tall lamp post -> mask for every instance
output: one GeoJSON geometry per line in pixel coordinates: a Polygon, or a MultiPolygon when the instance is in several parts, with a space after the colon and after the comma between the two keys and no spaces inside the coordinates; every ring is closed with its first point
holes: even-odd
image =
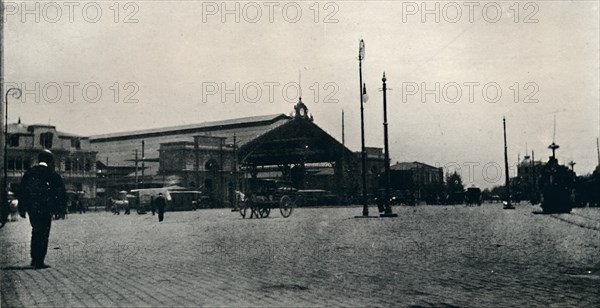
{"type": "Polygon", "coordinates": [[[360,83],[359,87],[360,93],[360,101],[361,123],[361,150],[362,172],[362,194],[363,208],[362,215],[366,217],[368,214],[367,194],[366,173],[366,153],[365,144],[364,121],[364,106],[363,108],[364,100],[364,92],[362,74],[362,60],[364,60],[365,54],[365,46],[364,41],[365,40],[361,39],[359,45],[359,75],[360,83]]]}
{"type": "Polygon", "coordinates": [[[4,222],[8,213],[8,174],[7,170],[8,164],[7,154],[8,134],[8,96],[11,95],[16,99],[20,98],[22,93],[19,88],[9,88],[5,93],[4,101],[5,105],[4,122],[4,133],[3,156],[3,171],[2,194],[1,199],[3,210],[3,215],[0,219],[4,222]]]}
{"type": "Polygon", "coordinates": [[[386,90],[387,92],[386,81],[385,73],[384,71],[382,80],[383,84],[383,112],[384,120],[383,124],[384,128],[385,165],[385,194],[384,203],[385,209],[383,214],[380,214],[380,217],[397,217],[397,214],[392,213],[391,207],[389,203],[390,197],[390,165],[389,150],[388,133],[387,110],[387,99],[386,90]]]}

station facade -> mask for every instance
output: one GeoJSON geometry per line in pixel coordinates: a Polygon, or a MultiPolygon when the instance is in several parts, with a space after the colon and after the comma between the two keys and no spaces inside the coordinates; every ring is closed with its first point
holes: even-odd
{"type": "Polygon", "coordinates": [[[225,207],[230,203],[236,190],[246,191],[249,178],[267,178],[288,181],[300,189],[322,189],[346,199],[359,194],[360,159],[343,145],[316,124],[305,106],[300,100],[291,115],[277,114],[130,132],[91,136],[90,143],[98,158],[98,185],[103,193],[108,196],[118,191],[139,188],[172,187],[201,191],[225,207]]]}

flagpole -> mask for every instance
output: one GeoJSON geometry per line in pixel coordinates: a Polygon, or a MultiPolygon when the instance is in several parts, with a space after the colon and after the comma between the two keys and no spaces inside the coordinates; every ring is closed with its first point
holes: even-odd
{"type": "Polygon", "coordinates": [[[363,207],[362,216],[369,216],[368,210],[366,176],[366,155],[365,142],[364,123],[363,90],[362,67],[362,61],[364,58],[364,41],[361,39],[359,46],[359,78],[360,86],[359,84],[360,100],[361,124],[361,150],[362,172],[362,195],[363,207]]]}

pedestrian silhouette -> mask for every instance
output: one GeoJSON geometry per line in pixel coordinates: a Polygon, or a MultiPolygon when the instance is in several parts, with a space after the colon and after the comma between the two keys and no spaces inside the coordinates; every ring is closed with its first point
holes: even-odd
{"type": "Polygon", "coordinates": [[[156,207],[155,198],[156,197],[152,196],[151,197],[150,205],[152,214],[154,216],[156,212],[156,207]]]}
{"type": "Polygon", "coordinates": [[[159,193],[157,198],[155,200],[155,204],[158,212],[158,216],[159,222],[162,222],[164,218],[164,213],[167,205],[167,201],[165,197],[164,197],[162,193],[159,193]]]}
{"type": "Polygon", "coordinates": [[[52,152],[45,150],[38,155],[38,164],[26,172],[23,177],[19,189],[19,199],[18,208],[20,216],[25,218],[27,212],[32,227],[31,246],[31,266],[36,269],[49,267],[44,262],[47,252],[49,236],[53,214],[62,213],[66,210],[67,202],[67,197],[65,187],[62,179],[59,174],[54,171],[54,158],[52,152]]]}

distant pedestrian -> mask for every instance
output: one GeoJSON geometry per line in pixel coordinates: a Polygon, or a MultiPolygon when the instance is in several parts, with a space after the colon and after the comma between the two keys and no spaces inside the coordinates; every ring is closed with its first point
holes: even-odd
{"type": "Polygon", "coordinates": [[[156,209],[155,197],[153,196],[151,196],[150,204],[151,210],[153,216],[155,215],[156,209]]]}
{"type": "Polygon", "coordinates": [[[375,201],[376,201],[377,206],[380,213],[383,213],[385,210],[384,205],[385,205],[384,201],[384,197],[382,193],[380,192],[378,196],[377,196],[375,201]]]}
{"type": "Polygon", "coordinates": [[[162,222],[164,218],[164,213],[167,205],[167,201],[165,197],[164,197],[162,193],[159,193],[157,198],[155,200],[155,204],[157,209],[159,222],[162,222]]]}
{"type": "Polygon", "coordinates": [[[21,181],[18,197],[19,199],[18,208],[20,216],[25,218],[27,212],[32,227],[31,248],[31,266],[36,269],[49,267],[43,263],[47,252],[49,236],[53,214],[65,211],[67,204],[67,197],[65,187],[62,179],[59,174],[54,171],[54,158],[52,152],[45,150],[38,155],[38,164],[26,172],[21,181]]]}

